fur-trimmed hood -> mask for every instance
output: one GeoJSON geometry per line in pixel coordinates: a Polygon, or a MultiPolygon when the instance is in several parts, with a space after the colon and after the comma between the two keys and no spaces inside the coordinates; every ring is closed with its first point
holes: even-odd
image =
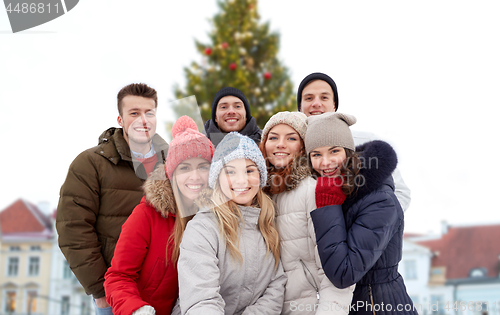
{"type": "Polygon", "coordinates": [[[378,140],[375,140],[356,147],[356,151],[361,161],[361,168],[358,175],[364,177],[364,184],[359,186],[358,190],[350,196],[347,199],[343,206],[344,209],[347,209],[353,204],[360,199],[381,187],[382,185],[387,184],[394,186],[391,176],[396,167],[398,162],[396,153],[392,147],[386,142],[378,140]]]}
{"type": "Polygon", "coordinates": [[[154,170],[148,178],[143,185],[144,192],[146,201],[152,205],[158,213],[159,212],[163,217],[167,218],[169,213],[175,215],[177,211],[176,203],[171,184],[169,179],[166,177],[164,164],[161,164],[158,168],[154,170]]]}

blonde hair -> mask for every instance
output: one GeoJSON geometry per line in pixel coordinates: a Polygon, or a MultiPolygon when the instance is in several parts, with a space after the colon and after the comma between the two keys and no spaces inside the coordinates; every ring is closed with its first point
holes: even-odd
{"type": "MultiPolygon", "coordinates": [[[[212,210],[217,220],[222,236],[226,241],[226,245],[234,259],[242,262],[242,256],[239,250],[239,238],[240,220],[242,220],[242,214],[237,204],[232,200],[227,200],[227,198],[223,193],[218,180],[217,179],[211,198],[214,204],[212,210]]],[[[258,227],[264,239],[268,252],[272,252],[275,260],[275,268],[277,268],[280,257],[280,251],[279,236],[275,224],[275,209],[273,201],[259,188],[257,193],[251,205],[261,209],[258,221],[258,227]]]]}
{"type": "Polygon", "coordinates": [[[173,205],[176,211],[176,216],[175,221],[174,232],[170,236],[167,245],[167,256],[168,254],[168,247],[173,245],[172,252],[171,260],[175,265],[178,260],[180,252],[180,244],[187,224],[195,215],[188,216],[184,216],[181,214],[185,213],[185,208],[182,201],[181,194],[174,176],[172,182],[171,180],[171,185],[175,200],[175,204],[173,205]]]}

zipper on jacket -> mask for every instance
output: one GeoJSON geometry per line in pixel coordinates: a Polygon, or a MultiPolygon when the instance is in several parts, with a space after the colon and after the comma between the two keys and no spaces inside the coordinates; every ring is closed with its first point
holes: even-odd
{"type": "Polygon", "coordinates": [[[372,291],[371,284],[368,285],[370,299],[371,301],[373,315],[376,315],[374,308],[374,304],[372,291]]]}
{"type": "Polygon", "coordinates": [[[317,300],[319,301],[320,296],[319,295],[319,290],[317,285],[312,274],[305,264],[302,259],[299,259],[299,260],[303,267],[304,274],[306,278],[310,285],[314,288],[316,292],[317,300]],[[309,273],[310,276],[312,280],[312,284],[308,277],[307,273],[309,273]]]}

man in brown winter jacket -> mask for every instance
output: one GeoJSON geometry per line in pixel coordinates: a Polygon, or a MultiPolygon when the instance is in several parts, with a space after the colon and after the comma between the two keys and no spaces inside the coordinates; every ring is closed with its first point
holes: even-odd
{"type": "Polygon", "coordinates": [[[160,136],[155,134],[156,126],[157,92],[145,84],[131,84],[121,89],[118,95],[118,124],[123,128],[109,128],[100,135],[98,145],[79,154],[71,164],[65,181],[61,188],[59,203],[57,209],[56,227],[59,235],[59,245],[73,272],[88,294],[92,294],[95,301],[96,315],[113,313],[105,298],[104,284],[104,275],[110,265],[122,225],[142,198],[143,193],[141,187],[148,174],[158,165],[164,162],[167,155],[168,145],[160,136]]]}

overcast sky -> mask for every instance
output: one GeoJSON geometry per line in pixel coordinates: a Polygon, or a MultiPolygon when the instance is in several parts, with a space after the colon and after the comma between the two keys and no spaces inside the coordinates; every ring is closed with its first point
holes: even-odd
{"type": "MultiPolygon", "coordinates": [[[[406,232],[439,232],[441,220],[456,224],[500,222],[500,207],[497,201],[500,173],[496,160],[500,151],[497,146],[500,80],[500,25],[498,1],[294,1],[260,0],[258,8],[262,21],[270,21],[272,29],[281,33],[280,58],[289,69],[295,88],[308,73],[319,71],[329,74],[337,83],[339,94],[339,111],[355,115],[359,122],[352,128],[373,132],[394,146],[399,156],[399,168],[412,193],[411,205],[405,216],[406,232]]],[[[144,82],[157,89],[159,96],[159,115],[168,115],[167,103],[173,100],[173,84],[184,82],[183,67],[201,59],[194,46],[194,38],[205,41],[212,25],[208,21],[218,10],[215,0],[158,1],[84,0],[62,17],[30,30],[12,35],[6,11],[0,10],[0,106],[4,124],[1,130],[1,210],[20,197],[34,203],[47,201],[52,209],[57,206],[59,191],[71,162],[80,152],[97,144],[98,136],[108,127],[117,126],[116,95],[121,87],[134,82],[144,82]]]]}

